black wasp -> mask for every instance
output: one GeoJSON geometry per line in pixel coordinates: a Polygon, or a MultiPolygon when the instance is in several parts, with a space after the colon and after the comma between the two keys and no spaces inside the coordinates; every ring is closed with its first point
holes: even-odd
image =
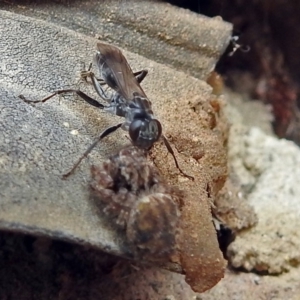
{"type": "Polygon", "coordinates": [[[116,47],[105,43],[99,42],[97,45],[97,50],[95,60],[100,72],[100,79],[97,78],[93,72],[87,71],[81,72],[84,78],[90,77],[94,87],[99,96],[109,104],[104,105],[79,90],[73,89],[67,89],[54,91],[51,95],[41,100],[36,101],[26,100],[23,95],[19,96],[27,103],[38,103],[45,102],[54,96],[64,93],[74,92],[91,105],[92,105],[105,111],[125,118],[125,122],[112,126],[104,130],[90,147],[85,152],[74,165],[72,169],[64,175],[65,178],[72,174],[76,168],[80,163],[103,138],[120,128],[129,132],[133,145],[145,150],[149,150],[161,137],[174,159],[176,166],[182,174],[192,179],[194,177],[187,175],[180,169],[174,153],[169,143],[166,138],[162,133],[162,127],[160,122],[154,117],[150,101],[147,97],[140,84],[149,71],[144,70],[134,73],[133,72],[122,52],[116,47]],[[102,87],[105,84],[115,92],[109,96],[102,87]]]}

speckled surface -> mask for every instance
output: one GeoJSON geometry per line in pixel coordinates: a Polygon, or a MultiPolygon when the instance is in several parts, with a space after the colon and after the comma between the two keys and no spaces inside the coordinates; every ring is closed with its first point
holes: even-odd
{"type": "MultiPolygon", "coordinates": [[[[290,194],[293,188],[288,189],[295,178],[296,165],[293,161],[285,166],[284,156],[292,158],[290,154],[298,151],[291,144],[271,138],[270,114],[258,104],[242,101],[241,95],[226,93],[225,101],[231,102],[228,115],[236,139],[230,143],[232,161],[239,171],[235,170],[246,196],[251,191],[250,197],[241,199],[237,190],[236,205],[239,198],[244,204],[236,207],[230,220],[237,229],[255,225],[253,207],[257,213],[258,226],[240,236],[232,246],[234,251],[231,259],[235,265],[259,271],[288,272],[275,276],[229,271],[225,272],[225,278],[209,291],[200,295],[193,293],[185,281],[184,276],[156,268],[119,260],[104,254],[100,249],[115,254],[129,254],[122,238],[116,234],[110,224],[99,217],[94,206],[88,200],[89,169],[91,164],[98,162],[127,141],[123,132],[118,133],[96,148],[69,181],[61,181],[61,174],[66,171],[105,126],[113,123],[114,119],[90,107],[72,95],[54,99],[46,104],[33,107],[25,104],[17,96],[22,93],[35,99],[45,96],[55,88],[76,87],[83,62],[89,64],[94,51],[96,40],[90,39],[61,28],[49,26],[39,21],[1,12],[0,31],[6,35],[0,42],[1,59],[0,64],[0,165],[1,229],[35,233],[43,238],[0,232],[0,295],[17,299],[46,299],[50,297],[57,299],[134,299],[228,299],[299,299],[298,234],[297,198],[290,194]],[[278,188],[270,199],[270,181],[278,188]],[[247,130],[253,126],[258,126],[266,132],[247,130]],[[238,114],[232,105],[240,107],[243,114],[238,114]],[[70,241],[79,245],[55,241],[55,239],[70,241]],[[284,167],[279,170],[276,166],[279,160],[284,167]],[[82,244],[95,247],[93,251],[82,244]],[[257,154],[267,159],[257,159],[257,154]],[[240,155],[242,149],[249,149],[240,155]],[[283,186],[277,185],[278,179],[283,186]]],[[[203,83],[150,61],[126,52],[128,58],[134,69],[148,68],[150,73],[142,84],[153,103],[155,112],[163,122],[166,132],[176,150],[180,164],[187,172],[199,165],[194,160],[200,159],[200,168],[205,174],[198,183],[200,192],[206,193],[205,182],[216,173],[205,169],[201,162],[214,163],[214,151],[203,157],[207,144],[200,143],[211,130],[200,127],[201,138],[190,131],[189,122],[185,122],[192,114],[187,107],[198,113],[207,124],[214,124],[205,99],[210,97],[211,90],[203,83]],[[177,115],[178,127],[174,126],[170,111],[177,115]],[[193,142],[186,148],[187,141],[190,137],[193,142]]],[[[135,32],[130,29],[131,19],[127,17],[128,26],[118,24],[119,13],[109,15],[104,9],[105,21],[100,18],[101,6],[97,6],[92,15],[93,1],[63,2],[59,4],[37,4],[21,0],[18,5],[12,5],[6,1],[2,6],[22,14],[34,16],[91,36],[97,35],[159,61],[181,68],[178,59],[179,55],[167,49],[174,39],[169,40],[165,30],[161,36],[145,32],[135,32]],[[76,5],[82,9],[76,13],[76,5]],[[72,14],[72,18],[63,17],[72,14]],[[168,59],[162,54],[167,53],[168,59]]],[[[195,205],[194,199],[203,200],[202,194],[190,194],[186,211],[187,231],[194,247],[199,240],[205,245],[210,227],[207,202],[203,206],[195,205]],[[192,240],[194,228],[202,228],[196,240],[192,240]],[[199,221],[199,214],[205,218],[199,221]]],[[[162,145],[157,145],[151,155],[165,174],[170,173],[169,182],[182,182],[191,192],[193,187],[180,176],[174,167],[174,163],[162,145]]],[[[94,91],[84,85],[79,86],[94,96],[94,91]]],[[[145,13],[133,16],[140,20],[149,16],[145,13]]],[[[225,132],[216,127],[220,135],[225,132]]],[[[193,260],[187,260],[186,264],[193,264],[193,260]]],[[[210,31],[215,38],[217,31],[210,31]]],[[[121,1],[124,11],[124,4],[130,1],[121,1]]],[[[181,69],[189,68],[188,64],[181,69]]]]}
{"type": "MultiPolygon", "coordinates": [[[[115,122],[119,118],[104,114],[72,95],[57,98],[44,104],[28,105],[17,96],[21,94],[30,99],[40,99],[53,90],[68,87],[79,87],[91,95],[96,95],[91,87],[78,83],[83,64],[88,65],[91,61],[95,50],[96,40],[45,22],[2,11],[1,15],[0,30],[4,33],[0,48],[2,57],[0,78],[1,104],[1,179],[1,223],[2,229],[40,235],[92,246],[112,254],[130,256],[130,251],[127,247],[123,236],[117,234],[112,225],[104,220],[89,200],[88,187],[91,164],[96,164],[128,142],[124,132],[119,132],[106,139],[81,165],[75,174],[66,181],[62,181],[61,175],[66,172],[103,129],[115,122]]],[[[181,226],[184,230],[181,239],[181,252],[175,262],[180,266],[177,270],[186,272],[186,279],[195,290],[202,291],[211,287],[219,281],[223,275],[225,263],[219,250],[215,232],[211,219],[210,206],[207,189],[211,190],[209,196],[213,197],[224,182],[226,175],[226,154],[220,125],[223,121],[211,105],[211,88],[205,83],[169,68],[131,53],[124,51],[125,55],[135,71],[147,67],[149,74],[143,83],[143,88],[153,103],[154,112],[162,122],[164,132],[170,140],[182,169],[187,170],[195,177],[195,183],[181,176],[174,165],[174,161],[160,142],[154,147],[151,156],[168,182],[176,185],[180,185],[187,195],[182,208],[181,226]],[[200,156],[196,155],[199,147],[204,153],[200,156]],[[185,122],[177,122],[180,118],[185,122]]]]}
{"type": "Polygon", "coordinates": [[[299,265],[300,262],[299,257],[300,237],[298,229],[300,225],[300,208],[299,203],[300,191],[298,183],[300,160],[300,150],[293,142],[282,140],[266,135],[257,128],[250,128],[240,140],[240,156],[233,159],[239,160],[252,178],[253,182],[251,190],[247,196],[247,202],[254,207],[258,218],[258,224],[238,236],[235,242],[230,245],[228,252],[232,265],[236,267],[242,267],[249,271],[253,270],[275,274],[286,272],[299,265]]]}
{"type": "Polygon", "coordinates": [[[62,26],[91,37],[96,37],[153,60],[175,68],[201,79],[206,79],[208,75],[213,69],[219,57],[225,50],[231,38],[232,24],[223,21],[220,17],[210,18],[194,13],[188,10],[178,8],[162,1],[147,1],[126,0],[100,1],[95,0],[75,1],[64,0],[53,2],[40,2],[27,0],[20,2],[18,6],[5,1],[2,7],[11,11],[41,19],[53,24],[62,26]]]}

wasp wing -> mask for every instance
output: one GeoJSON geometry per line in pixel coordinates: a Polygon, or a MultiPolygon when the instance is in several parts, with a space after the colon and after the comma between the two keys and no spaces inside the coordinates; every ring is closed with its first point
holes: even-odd
{"type": "Polygon", "coordinates": [[[130,101],[134,98],[134,94],[137,94],[142,97],[146,97],[145,93],[137,81],[126,59],[122,53],[121,50],[114,46],[104,43],[97,43],[97,47],[96,62],[99,67],[101,76],[108,86],[113,89],[123,97],[126,101],[130,101]]]}

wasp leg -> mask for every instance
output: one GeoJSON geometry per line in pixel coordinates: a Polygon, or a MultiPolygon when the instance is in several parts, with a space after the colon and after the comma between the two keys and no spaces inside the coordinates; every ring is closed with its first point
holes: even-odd
{"type": "Polygon", "coordinates": [[[23,95],[19,95],[20,98],[25,102],[30,104],[31,103],[44,103],[49,100],[56,95],[58,95],[66,93],[75,93],[84,100],[91,105],[101,109],[103,109],[106,107],[100,103],[86,94],[79,90],[73,89],[64,89],[62,90],[58,90],[53,92],[52,94],[41,100],[30,100],[26,99],[23,95]]]}
{"type": "MultiPolygon", "coordinates": [[[[140,83],[141,83],[147,75],[149,71],[144,69],[133,73],[136,78],[139,84],[140,83]]],[[[91,78],[91,73],[94,73],[90,71],[91,69],[92,64],[90,64],[88,70],[83,71],[81,72],[81,76],[86,82],[89,75],[91,78]]],[[[101,84],[99,85],[106,85],[106,82],[101,78],[97,78],[94,74],[95,79],[101,84]]]]}
{"type": "MultiPolygon", "coordinates": [[[[99,82],[99,81],[93,72],[88,71],[88,74],[84,76],[90,76],[91,79],[94,87],[99,96],[103,99],[108,102],[111,102],[111,97],[107,96],[102,86],[101,82],[99,82]]],[[[141,71],[134,73],[138,82],[140,83],[146,76],[148,72],[147,70],[141,70],[141,71]]]]}
{"type": "MultiPolygon", "coordinates": [[[[87,77],[90,77],[95,90],[102,99],[110,103],[111,103],[112,99],[111,97],[107,95],[102,86],[108,84],[102,79],[100,79],[96,77],[94,73],[90,71],[91,67],[91,63],[87,71],[83,71],[81,72],[81,76],[87,83],[87,77]]],[[[139,83],[141,83],[148,73],[148,71],[146,70],[140,70],[142,71],[135,72],[134,75],[139,83]]]]}
{"type": "Polygon", "coordinates": [[[180,168],[178,163],[174,152],[169,142],[165,136],[163,135],[162,134],[162,138],[166,147],[168,151],[173,157],[175,164],[177,168],[180,172],[183,175],[188,178],[192,180],[194,180],[194,177],[187,174],[180,168]]]}
{"type": "Polygon", "coordinates": [[[103,88],[102,87],[102,86],[97,79],[94,73],[93,72],[89,72],[89,75],[92,81],[94,87],[99,96],[104,100],[108,102],[111,102],[111,97],[107,96],[103,88]]]}
{"type": "Polygon", "coordinates": [[[148,70],[144,70],[146,69],[139,71],[138,71],[134,73],[134,75],[136,78],[139,84],[140,83],[141,83],[146,76],[147,76],[148,72],[148,70]]]}
{"type": "Polygon", "coordinates": [[[123,123],[121,123],[110,127],[106,129],[99,135],[98,139],[93,142],[90,146],[78,160],[73,166],[71,170],[65,174],[63,175],[63,179],[65,179],[75,172],[75,170],[84,158],[87,157],[87,156],[99,142],[104,138],[115,131],[122,126],[123,123]]]}

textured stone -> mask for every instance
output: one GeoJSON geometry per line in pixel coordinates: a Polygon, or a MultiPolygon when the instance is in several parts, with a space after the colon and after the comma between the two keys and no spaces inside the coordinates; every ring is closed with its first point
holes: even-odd
{"type": "MultiPolygon", "coordinates": [[[[1,184],[0,223],[1,229],[43,236],[91,246],[117,256],[133,257],[124,243],[124,237],[117,232],[112,224],[106,221],[89,199],[89,187],[90,165],[99,163],[129,142],[121,131],[110,136],[98,146],[80,166],[73,176],[63,181],[60,176],[70,169],[78,158],[104,128],[116,123],[120,118],[103,113],[97,109],[88,105],[73,95],[62,96],[59,105],[57,97],[44,104],[28,105],[18,97],[21,93],[28,99],[40,99],[57,89],[79,87],[90,95],[96,95],[91,86],[78,84],[83,63],[87,66],[91,61],[95,52],[96,40],[45,22],[6,12],[1,11],[0,28],[2,35],[0,43],[1,65],[0,79],[1,115],[0,127],[1,163],[0,179],[1,184]]],[[[131,53],[124,51],[126,57],[134,70],[149,68],[149,74],[143,82],[143,88],[153,104],[154,112],[163,125],[163,131],[170,140],[181,168],[194,177],[195,181],[190,180],[180,174],[164,145],[157,143],[150,155],[167,182],[182,189],[186,194],[181,207],[181,225],[183,229],[180,244],[182,248],[180,252],[167,268],[186,274],[186,279],[194,290],[201,291],[209,289],[221,279],[224,272],[225,262],[219,248],[211,218],[210,204],[225,180],[227,172],[226,163],[226,156],[221,125],[224,121],[212,104],[211,88],[205,83],[169,68],[131,53]],[[202,148],[202,155],[198,155],[198,150],[202,148]]]]}
{"type": "Polygon", "coordinates": [[[300,237],[298,229],[300,225],[300,206],[299,202],[300,192],[298,181],[300,177],[300,149],[292,142],[278,139],[267,135],[257,128],[252,128],[239,140],[240,146],[240,156],[235,158],[241,163],[253,179],[251,182],[251,190],[247,196],[248,203],[254,207],[258,218],[258,224],[252,228],[239,234],[236,239],[230,246],[228,250],[228,255],[233,266],[238,267],[243,267],[248,270],[253,270],[271,273],[281,273],[289,270],[294,267],[299,265],[300,261],[299,253],[300,241],[300,237]]]}

